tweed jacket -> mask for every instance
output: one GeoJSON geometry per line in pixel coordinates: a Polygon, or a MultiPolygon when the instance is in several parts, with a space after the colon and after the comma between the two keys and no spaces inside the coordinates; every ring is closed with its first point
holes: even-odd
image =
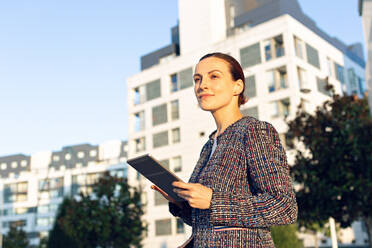
{"type": "Polygon", "coordinates": [[[297,215],[297,207],[285,151],[281,145],[278,133],[271,124],[256,119],[252,117],[244,117],[226,128],[224,132],[217,137],[217,148],[208,161],[213,144],[213,136],[216,131],[212,133],[201,151],[200,157],[189,180],[190,183],[199,183],[213,190],[210,208],[204,210],[190,207],[186,201],[181,209],[173,203],[169,204],[170,212],[175,216],[182,218],[185,223],[192,226],[193,247],[241,247],[250,248],[263,247],[267,248],[274,247],[269,228],[274,225],[283,225],[295,222],[297,215]]]}

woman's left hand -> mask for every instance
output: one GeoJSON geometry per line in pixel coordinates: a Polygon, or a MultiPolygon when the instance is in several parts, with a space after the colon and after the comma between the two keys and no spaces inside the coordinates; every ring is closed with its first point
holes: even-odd
{"type": "Polygon", "coordinates": [[[209,209],[211,202],[213,190],[209,188],[198,183],[186,183],[178,181],[171,184],[175,187],[177,187],[173,190],[178,194],[178,196],[188,201],[189,205],[194,208],[205,209],[209,209]]]}

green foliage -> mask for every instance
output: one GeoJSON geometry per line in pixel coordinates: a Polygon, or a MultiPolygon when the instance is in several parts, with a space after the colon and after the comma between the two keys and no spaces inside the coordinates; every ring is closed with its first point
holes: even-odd
{"type": "MultiPolygon", "coordinates": [[[[140,192],[136,189],[129,186],[123,178],[113,177],[106,173],[93,188],[93,194],[81,194],[79,200],[73,199],[66,199],[63,206],[60,210],[60,214],[52,231],[50,239],[53,237],[53,231],[60,229],[59,235],[68,237],[73,244],[69,246],[64,245],[59,247],[110,247],[114,248],[119,247],[141,247],[142,235],[146,227],[141,219],[143,212],[140,200],[140,192]]],[[[47,247],[58,247],[51,244],[47,247]]]]}
{"type": "Polygon", "coordinates": [[[3,247],[6,248],[27,248],[29,243],[27,237],[26,232],[25,232],[20,228],[15,227],[17,226],[11,225],[10,228],[9,232],[5,235],[3,237],[3,247]]]}
{"type": "Polygon", "coordinates": [[[292,225],[275,226],[271,227],[271,232],[274,243],[276,248],[289,248],[287,247],[296,248],[301,248],[303,247],[303,243],[297,236],[297,225],[295,224],[290,224],[292,225]]]}
{"type": "Polygon", "coordinates": [[[292,168],[292,175],[300,187],[296,194],[299,209],[298,220],[300,225],[312,230],[321,228],[330,217],[334,217],[336,221],[340,223],[342,227],[350,226],[352,222],[362,218],[366,220],[371,219],[372,197],[372,144],[371,140],[372,134],[372,122],[369,112],[367,98],[359,99],[355,96],[345,96],[333,95],[332,100],[327,101],[312,114],[307,113],[301,108],[298,112],[296,118],[288,123],[290,134],[303,144],[306,151],[297,151],[295,164],[292,168]]]}
{"type": "Polygon", "coordinates": [[[67,247],[72,248],[78,248],[77,242],[66,233],[59,223],[61,220],[67,216],[67,210],[73,203],[75,201],[69,198],[65,198],[59,207],[56,217],[56,220],[52,229],[49,233],[49,237],[47,241],[47,247],[54,248],[63,248],[67,247]]]}

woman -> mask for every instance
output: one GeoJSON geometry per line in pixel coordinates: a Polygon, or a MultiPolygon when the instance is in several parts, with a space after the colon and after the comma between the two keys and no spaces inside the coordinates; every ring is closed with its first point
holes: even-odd
{"type": "Polygon", "coordinates": [[[274,247],[269,228],[274,225],[281,225],[293,223],[297,217],[297,206],[293,190],[285,152],[280,143],[278,133],[270,123],[263,122],[251,117],[243,117],[238,107],[246,102],[244,95],[245,79],[241,66],[235,59],[228,55],[220,53],[212,53],[202,57],[196,67],[194,77],[194,91],[200,107],[205,111],[211,112],[218,128],[210,134],[209,139],[202,149],[200,157],[188,183],[174,182],[175,192],[186,201],[182,204],[176,202],[153,184],[152,188],[160,192],[169,200],[170,212],[175,216],[182,218],[184,222],[192,226],[192,235],[186,247],[274,247]]]}

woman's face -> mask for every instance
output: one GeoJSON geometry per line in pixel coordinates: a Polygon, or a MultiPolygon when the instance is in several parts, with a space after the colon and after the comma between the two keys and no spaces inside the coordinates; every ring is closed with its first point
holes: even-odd
{"type": "Polygon", "coordinates": [[[240,80],[234,81],[230,73],[229,64],[222,59],[214,57],[208,57],[199,62],[196,67],[194,77],[194,91],[200,107],[204,110],[214,112],[227,106],[230,106],[234,104],[238,107],[238,98],[241,91],[240,86],[240,80]]]}

